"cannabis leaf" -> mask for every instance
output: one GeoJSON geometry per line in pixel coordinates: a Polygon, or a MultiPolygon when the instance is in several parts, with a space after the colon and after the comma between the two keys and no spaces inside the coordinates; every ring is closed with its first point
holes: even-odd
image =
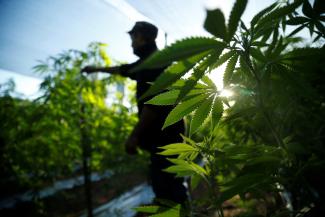
{"type": "Polygon", "coordinates": [[[276,2],[272,4],[258,13],[258,14],[255,15],[251,21],[251,27],[253,28],[259,20],[274,9],[278,4],[277,2],[276,2]]]}
{"type": "Polygon", "coordinates": [[[190,127],[190,135],[196,132],[204,122],[205,120],[208,116],[211,110],[212,105],[214,98],[215,97],[211,96],[206,100],[198,107],[193,116],[190,127]]]}
{"type": "Polygon", "coordinates": [[[150,100],[146,102],[146,104],[161,105],[171,105],[175,104],[180,91],[178,90],[170,90],[172,91],[165,92],[154,97],[150,100]]]}
{"type": "Polygon", "coordinates": [[[236,53],[236,51],[232,50],[229,51],[225,53],[217,59],[218,60],[214,62],[210,67],[211,70],[216,68],[223,64],[224,63],[236,53]]]}
{"type": "Polygon", "coordinates": [[[199,105],[200,103],[206,99],[207,95],[206,94],[202,94],[186,101],[184,101],[180,103],[171,111],[167,117],[163,126],[163,129],[175,123],[180,120],[186,115],[190,113],[196,109],[199,105]]]}
{"type": "Polygon", "coordinates": [[[275,10],[274,10],[261,18],[257,23],[256,29],[257,28],[262,28],[266,25],[270,25],[268,24],[276,20],[278,20],[284,16],[290,14],[295,11],[295,9],[301,5],[303,1],[304,0],[297,0],[290,4],[289,4],[280,8],[278,8],[275,10]]]}
{"type": "Polygon", "coordinates": [[[224,81],[224,86],[228,86],[231,80],[233,73],[234,70],[238,59],[238,54],[235,54],[235,55],[231,57],[227,64],[226,69],[224,74],[223,83],[224,81]]]}
{"type": "Polygon", "coordinates": [[[141,64],[132,71],[137,71],[143,69],[154,68],[165,67],[175,61],[179,61],[193,56],[201,53],[205,51],[210,51],[216,49],[221,49],[225,47],[225,44],[212,38],[204,37],[194,37],[190,38],[187,38],[176,42],[160,51],[158,51],[153,54],[141,64]]]}
{"type": "Polygon", "coordinates": [[[227,31],[226,28],[224,15],[220,9],[217,9],[213,10],[208,10],[207,12],[207,16],[204,23],[204,28],[210,33],[215,36],[224,40],[226,40],[227,31]]]}
{"type": "Polygon", "coordinates": [[[211,117],[212,125],[213,128],[216,127],[220,120],[222,116],[223,112],[223,104],[221,99],[219,98],[215,98],[212,109],[212,110],[211,114],[212,113],[211,117]]]}
{"type": "Polygon", "coordinates": [[[210,65],[212,65],[219,56],[221,54],[222,50],[221,49],[219,50],[214,52],[209,56],[202,61],[198,66],[193,69],[194,71],[192,75],[186,80],[184,86],[182,87],[177,101],[178,101],[182,100],[185,95],[193,88],[206,72],[210,65]]]}
{"type": "Polygon", "coordinates": [[[232,38],[236,31],[241,17],[245,9],[247,4],[247,0],[237,0],[234,5],[233,7],[229,18],[228,27],[227,42],[229,42],[232,38]]]}
{"type": "Polygon", "coordinates": [[[142,99],[160,92],[175,82],[183,76],[201,60],[209,54],[209,52],[203,52],[199,54],[191,57],[185,60],[177,62],[169,67],[157,78],[152,86],[144,94],[141,98],[142,99]]]}

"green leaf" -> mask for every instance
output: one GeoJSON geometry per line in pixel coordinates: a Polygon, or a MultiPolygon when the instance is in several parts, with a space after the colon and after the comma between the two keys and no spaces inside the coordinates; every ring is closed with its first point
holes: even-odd
{"type": "Polygon", "coordinates": [[[228,29],[227,42],[230,42],[237,29],[240,19],[245,9],[247,4],[247,0],[237,0],[234,5],[231,12],[229,19],[228,25],[228,29]]]}
{"type": "Polygon", "coordinates": [[[306,25],[305,23],[304,25],[302,25],[298,27],[290,33],[287,37],[291,37],[296,34],[307,26],[306,25]]]}
{"type": "Polygon", "coordinates": [[[177,155],[181,154],[185,152],[197,152],[198,150],[194,147],[185,143],[173,143],[175,144],[171,144],[164,146],[158,148],[162,149],[166,149],[158,154],[169,156],[167,155],[177,155]]]}
{"type": "Polygon", "coordinates": [[[245,164],[250,166],[257,165],[261,165],[261,164],[265,165],[269,164],[275,166],[281,163],[281,159],[277,156],[274,156],[266,155],[265,154],[259,157],[253,158],[255,159],[247,160],[249,161],[245,164]]]}
{"type": "Polygon", "coordinates": [[[313,36],[314,30],[313,32],[314,28],[314,23],[312,22],[310,23],[309,23],[308,27],[310,34],[311,38],[313,36]]]}
{"type": "Polygon", "coordinates": [[[157,214],[152,215],[149,217],[181,217],[182,215],[181,209],[181,205],[179,204],[173,207],[167,208],[166,208],[167,210],[157,214]]]}
{"type": "Polygon", "coordinates": [[[316,14],[320,15],[325,13],[325,6],[323,1],[321,0],[315,0],[313,5],[313,9],[316,14]]]}
{"type": "Polygon", "coordinates": [[[132,71],[137,71],[142,69],[146,69],[164,67],[170,64],[175,61],[179,61],[202,53],[203,52],[218,49],[216,50],[225,48],[225,44],[212,38],[202,37],[193,37],[191,38],[187,38],[176,42],[170,46],[167,47],[160,51],[156,52],[153,54],[141,64],[132,71]]]}
{"type": "Polygon", "coordinates": [[[251,48],[250,51],[251,56],[255,58],[255,59],[260,61],[262,62],[266,62],[267,60],[263,54],[260,50],[261,49],[251,48]]]}
{"type": "Polygon", "coordinates": [[[183,135],[181,135],[182,139],[186,142],[193,146],[197,145],[195,144],[197,143],[190,138],[183,135]]]}
{"type": "MultiPolygon", "coordinates": [[[[181,206],[180,204],[176,204],[171,207],[167,206],[158,206],[156,205],[144,206],[133,208],[135,211],[145,213],[149,213],[154,214],[149,216],[154,217],[178,217],[182,216],[181,211],[181,206]]],[[[157,201],[161,204],[162,203],[161,200],[157,201]]]]}
{"type": "Polygon", "coordinates": [[[261,47],[270,46],[270,44],[260,41],[255,41],[250,45],[252,46],[261,47]]]}
{"type": "Polygon", "coordinates": [[[162,129],[166,128],[166,127],[171,125],[177,122],[183,118],[186,115],[190,113],[198,107],[201,102],[205,100],[207,96],[206,94],[202,94],[186,101],[184,101],[177,105],[169,114],[166,119],[162,129]]]}
{"type": "Polygon", "coordinates": [[[300,16],[296,16],[298,17],[295,17],[286,21],[286,24],[289,25],[300,25],[306,22],[309,22],[309,19],[305,17],[300,16]]]}
{"type": "Polygon", "coordinates": [[[194,174],[196,174],[196,172],[189,166],[191,165],[175,165],[171,166],[166,169],[163,170],[170,173],[173,173],[177,174],[178,177],[190,176],[194,174]]]}
{"type": "Polygon", "coordinates": [[[180,93],[177,99],[177,103],[178,102],[184,99],[184,98],[194,87],[197,83],[200,78],[204,75],[206,69],[207,68],[203,69],[196,68],[195,70],[194,68],[194,73],[185,81],[184,86],[180,89],[180,93]]]}
{"type": "Polygon", "coordinates": [[[235,55],[231,57],[227,64],[224,75],[223,79],[224,85],[225,87],[229,85],[235,68],[238,58],[238,54],[235,54],[235,55]]]}
{"type": "Polygon", "coordinates": [[[271,58],[274,62],[274,60],[279,58],[280,54],[284,51],[288,44],[284,43],[283,44],[283,40],[282,36],[281,36],[276,46],[273,50],[270,56],[268,57],[271,58]]]}
{"type": "Polygon", "coordinates": [[[178,90],[170,90],[172,91],[165,92],[156,96],[150,100],[146,102],[146,104],[161,105],[173,105],[175,104],[178,97],[180,91],[178,90]]]}
{"type": "Polygon", "coordinates": [[[204,28],[210,33],[215,36],[224,40],[226,40],[226,28],[224,15],[220,9],[217,9],[213,10],[207,10],[207,16],[204,23],[204,28]]]}
{"type": "Polygon", "coordinates": [[[138,212],[149,213],[156,213],[160,210],[160,206],[154,205],[149,205],[151,206],[146,206],[136,207],[132,209],[136,211],[138,212]]]}
{"type": "MultiPolygon", "coordinates": [[[[186,83],[186,79],[180,79],[178,80],[173,84],[166,89],[178,89],[178,90],[182,89],[182,88],[185,84],[186,83]]],[[[198,90],[207,89],[206,86],[206,85],[199,83],[197,83],[194,87],[194,89],[198,90]]]]}
{"type": "Polygon", "coordinates": [[[253,37],[254,40],[257,39],[262,36],[261,42],[264,42],[265,43],[269,38],[273,32],[276,27],[277,29],[277,23],[271,23],[267,25],[262,27],[258,28],[258,30],[254,32],[253,37]]]}
{"type": "Polygon", "coordinates": [[[209,54],[209,52],[204,52],[197,55],[176,63],[167,68],[161,75],[157,78],[152,86],[150,86],[149,90],[145,92],[141,98],[142,99],[160,92],[175,82],[188,72],[190,69],[196,65],[198,61],[202,60],[203,58],[209,54]]]}
{"type": "Polygon", "coordinates": [[[222,116],[223,112],[223,104],[221,99],[219,98],[215,98],[214,103],[212,109],[212,113],[211,117],[212,123],[212,127],[215,128],[219,122],[222,116]]]}
{"type": "Polygon", "coordinates": [[[290,153],[292,153],[296,155],[303,155],[307,153],[308,153],[308,151],[303,145],[299,143],[290,142],[285,144],[286,146],[286,147],[290,153]]]}
{"type": "MultiPolygon", "coordinates": [[[[171,90],[160,94],[154,97],[145,103],[145,104],[160,105],[172,105],[176,104],[180,91],[179,89],[171,89],[171,90]]],[[[192,89],[183,99],[184,101],[192,98],[200,94],[204,93],[208,90],[204,89],[192,89]]]]}
{"type": "Polygon", "coordinates": [[[270,45],[266,51],[265,53],[267,54],[264,56],[269,56],[269,55],[274,48],[277,42],[278,42],[279,30],[278,26],[277,25],[273,31],[273,34],[272,41],[270,45]]]}
{"type": "Polygon", "coordinates": [[[241,71],[243,71],[246,75],[247,76],[251,76],[251,71],[249,67],[249,66],[245,60],[245,56],[243,55],[241,55],[239,59],[240,67],[241,71]]]}
{"type": "Polygon", "coordinates": [[[203,76],[201,79],[201,81],[209,87],[209,88],[213,89],[217,89],[217,88],[214,82],[207,76],[203,76]]]}
{"type": "Polygon", "coordinates": [[[318,36],[314,38],[313,43],[314,43],[319,40],[322,36],[322,34],[318,34],[318,36]]]}
{"type": "Polygon", "coordinates": [[[320,16],[318,17],[320,21],[325,22],[325,16],[320,16]]]}
{"type": "Polygon", "coordinates": [[[185,143],[174,143],[172,144],[171,144],[159,147],[161,149],[166,149],[164,150],[171,149],[179,149],[187,151],[191,151],[196,150],[194,147],[185,143]]]}
{"type": "Polygon", "coordinates": [[[287,24],[286,25],[287,18],[285,17],[284,16],[281,20],[282,32],[286,32],[286,28],[287,24]]]}
{"type": "Polygon", "coordinates": [[[37,65],[32,68],[34,72],[35,71],[37,73],[44,73],[48,71],[49,71],[49,65],[47,63],[40,61],[37,62],[41,63],[37,65]]]}
{"type": "Polygon", "coordinates": [[[195,112],[192,119],[190,127],[190,135],[196,132],[203,124],[205,120],[208,116],[211,110],[212,105],[213,101],[213,96],[211,96],[201,104],[195,112]]]}
{"type": "Polygon", "coordinates": [[[195,190],[201,181],[202,180],[202,176],[195,174],[196,175],[192,175],[191,178],[191,190],[195,190]]]}
{"type": "Polygon", "coordinates": [[[251,21],[251,25],[252,27],[255,26],[258,21],[264,16],[275,8],[275,7],[279,4],[276,2],[272,4],[258,13],[258,14],[255,15],[251,21]]]}
{"type": "Polygon", "coordinates": [[[187,93],[194,88],[194,87],[203,76],[208,68],[220,55],[222,51],[223,50],[220,50],[213,52],[210,56],[203,60],[198,66],[194,68],[194,72],[190,77],[190,78],[186,80],[185,84],[182,88],[181,90],[177,101],[178,101],[182,100],[184,96],[186,96],[187,93]]]}
{"type": "Polygon", "coordinates": [[[303,14],[308,17],[311,18],[313,18],[314,14],[313,15],[313,10],[311,4],[310,5],[309,1],[305,0],[307,1],[304,1],[302,9],[303,14]]]}
{"type": "Polygon", "coordinates": [[[220,56],[217,61],[213,64],[212,65],[210,68],[210,70],[214,69],[218,67],[224,63],[236,53],[236,51],[232,50],[229,51],[220,56]]]}
{"type": "Polygon", "coordinates": [[[243,109],[235,113],[231,113],[224,118],[222,123],[225,124],[226,124],[238,118],[246,117],[250,118],[254,117],[254,116],[257,112],[257,108],[255,107],[250,107],[243,109]]]}
{"type": "Polygon", "coordinates": [[[319,57],[323,55],[325,50],[324,48],[297,48],[293,50],[284,55],[282,59],[285,60],[306,60],[311,59],[311,60],[319,57]]]}
{"type": "Polygon", "coordinates": [[[177,174],[177,176],[188,176],[192,175],[197,174],[203,177],[207,174],[206,170],[200,166],[192,162],[190,162],[180,159],[167,159],[176,165],[171,166],[164,170],[164,171],[177,174]]]}
{"type": "Polygon", "coordinates": [[[315,22],[315,25],[318,30],[324,35],[325,35],[325,29],[324,25],[320,22],[315,22]]]}
{"type": "Polygon", "coordinates": [[[248,191],[249,191],[249,189],[255,186],[256,186],[264,180],[265,180],[266,175],[264,174],[260,174],[252,173],[250,174],[249,174],[237,177],[228,183],[224,184],[227,186],[231,186],[226,189],[227,190],[222,191],[221,195],[217,201],[218,205],[238,194],[244,193],[248,191]]]}
{"type": "Polygon", "coordinates": [[[296,0],[291,4],[284,6],[275,10],[274,10],[260,19],[258,23],[257,22],[258,27],[255,28],[260,28],[265,26],[269,24],[266,23],[275,22],[273,21],[281,19],[285,16],[290,14],[295,11],[295,9],[299,7],[302,4],[303,0],[296,0]]]}
{"type": "Polygon", "coordinates": [[[240,25],[241,29],[242,29],[246,32],[248,32],[249,31],[246,26],[244,22],[243,21],[239,22],[242,24],[240,25]]]}

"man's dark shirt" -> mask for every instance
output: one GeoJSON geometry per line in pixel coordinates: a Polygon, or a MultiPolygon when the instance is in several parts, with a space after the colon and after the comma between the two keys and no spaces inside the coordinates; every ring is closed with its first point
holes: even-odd
{"type": "MultiPolygon", "coordinates": [[[[173,125],[168,127],[162,131],[161,129],[166,118],[168,114],[174,106],[160,106],[148,105],[150,109],[156,113],[156,119],[153,123],[146,131],[140,140],[140,144],[142,147],[151,151],[154,151],[155,147],[171,143],[174,143],[179,140],[181,133],[184,134],[184,124],[182,120],[173,125]]],[[[138,99],[149,89],[150,85],[148,82],[154,82],[157,77],[165,70],[165,68],[147,69],[142,70],[130,73],[130,70],[139,64],[157,50],[157,47],[155,43],[151,43],[146,45],[139,49],[135,53],[141,58],[135,62],[130,64],[126,64],[121,66],[121,76],[128,77],[136,81],[137,83],[136,95],[138,107],[138,114],[140,115],[144,105],[144,102],[148,100],[149,98],[141,100],[138,99]]]]}
{"type": "Polygon", "coordinates": [[[146,99],[139,101],[139,98],[149,89],[150,85],[148,82],[152,82],[163,72],[165,68],[147,69],[142,70],[131,73],[130,70],[141,63],[148,57],[157,50],[157,47],[155,43],[151,43],[142,47],[136,51],[136,53],[140,58],[139,60],[133,63],[129,64],[125,64],[121,66],[121,75],[125,77],[128,77],[137,82],[136,96],[139,110],[139,114],[141,113],[144,103],[144,102],[149,99],[146,99]]]}

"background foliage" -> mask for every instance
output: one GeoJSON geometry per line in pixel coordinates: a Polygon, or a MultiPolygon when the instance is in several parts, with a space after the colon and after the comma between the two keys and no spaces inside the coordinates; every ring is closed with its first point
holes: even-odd
{"type": "Polygon", "coordinates": [[[105,45],[100,43],[91,43],[86,51],[70,50],[49,58],[35,67],[36,71],[46,76],[41,85],[41,96],[33,101],[14,97],[14,83],[1,84],[0,112],[1,126],[0,138],[1,150],[0,165],[1,177],[7,177],[1,180],[2,192],[13,191],[7,185],[13,181],[20,186],[32,188],[39,188],[45,184],[64,177],[80,174],[82,166],[81,132],[85,131],[90,148],[89,153],[91,157],[91,170],[100,172],[109,169],[119,169],[123,165],[131,169],[132,165],[126,164],[127,157],[124,153],[124,142],[138,119],[135,113],[134,84],[126,82],[122,77],[100,77],[96,75],[86,77],[80,73],[80,69],[86,65],[94,65],[109,66],[112,62],[105,52],[105,45]],[[130,102],[126,108],[126,100],[130,102]]]}

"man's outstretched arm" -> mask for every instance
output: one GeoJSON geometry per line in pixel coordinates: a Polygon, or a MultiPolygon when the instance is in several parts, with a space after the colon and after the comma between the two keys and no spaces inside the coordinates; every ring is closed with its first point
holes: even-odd
{"type": "Polygon", "coordinates": [[[120,66],[110,67],[97,67],[91,66],[88,66],[84,67],[81,71],[81,72],[85,72],[89,74],[91,73],[102,72],[112,74],[120,74],[120,66]]]}

